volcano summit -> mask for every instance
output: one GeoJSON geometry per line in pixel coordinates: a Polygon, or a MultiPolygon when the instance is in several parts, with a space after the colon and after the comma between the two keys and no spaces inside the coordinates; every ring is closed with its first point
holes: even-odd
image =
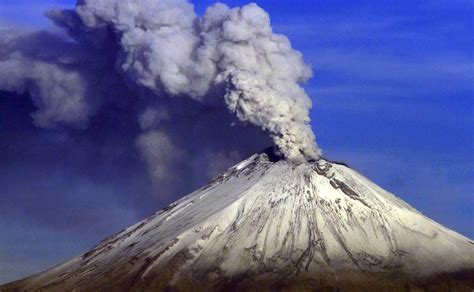
{"type": "Polygon", "coordinates": [[[345,165],[321,159],[311,162],[294,162],[276,158],[270,150],[252,156],[229,169],[206,185],[146,219],[105,240],[89,251],[65,263],[40,274],[0,287],[0,291],[71,291],[158,291],[169,289],[182,291],[237,290],[258,288],[275,290],[288,289],[310,290],[338,288],[343,291],[382,289],[386,291],[414,290],[418,289],[468,291],[474,287],[474,242],[463,236],[432,221],[400,199],[382,189],[357,172],[345,165]]]}

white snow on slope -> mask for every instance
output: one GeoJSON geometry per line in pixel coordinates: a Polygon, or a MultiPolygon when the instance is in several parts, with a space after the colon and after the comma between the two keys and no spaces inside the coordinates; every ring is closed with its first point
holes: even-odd
{"type": "Polygon", "coordinates": [[[474,243],[467,238],[438,224],[420,213],[400,199],[382,189],[355,171],[343,165],[323,160],[310,163],[296,163],[283,160],[271,161],[266,153],[255,155],[231,168],[204,187],[194,192],[144,220],[105,240],[90,251],[64,264],[29,279],[26,285],[34,287],[65,280],[75,284],[91,280],[92,275],[125,273],[141,279],[156,276],[154,272],[166,267],[180,255],[180,263],[172,278],[171,283],[187,278],[199,277],[204,274],[208,277],[233,277],[250,271],[255,273],[294,274],[305,272],[315,275],[322,272],[336,273],[340,271],[361,271],[365,273],[377,273],[400,272],[422,276],[433,273],[448,272],[474,268],[474,243]]]}

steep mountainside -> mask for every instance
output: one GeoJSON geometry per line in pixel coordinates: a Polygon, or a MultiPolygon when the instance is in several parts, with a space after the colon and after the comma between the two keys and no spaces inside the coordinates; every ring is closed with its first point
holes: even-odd
{"type": "Polygon", "coordinates": [[[470,291],[474,284],[474,242],[465,237],[434,222],[398,198],[382,189],[355,171],[344,165],[323,160],[307,163],[296,163],[275,159],[270,152],[255,155],[233,167],[207,185],[142,221],[105,240],[88,252],[52,269],[29,278],[0,287],[1,292],[18,289],[27,290],[64,291],[73,289],[91,291],[133,291],[172,289],[198,291],[259,288],[264,289],[296,289],[305,290],[338,288],[349,291],[368,289],[402,290],[419,289],[470,291]]]}

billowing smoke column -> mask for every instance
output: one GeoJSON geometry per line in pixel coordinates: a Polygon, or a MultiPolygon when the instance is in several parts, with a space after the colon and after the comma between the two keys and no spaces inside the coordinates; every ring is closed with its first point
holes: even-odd
{"type": "MultiPolygon", "coordinates": [[[[112,104],[126,109],[135,116],[142,132],[135,141],[156,181],[166,181],[189,160],[191,146],[199,148],[202,141],[211,144],[235,124],[234,117],[238,120],[234,132],[247,132],[249,141],[256,139],[262,141],[259,131],[269,134],[281,156],[288,159],[300,161],[319,158],[320,154],[308,118],[311,101],[300,85],[311,77],[311,70],[303,61],[301,54],[293,49],[285,36],[273,33],[268,14],[255,4],[233,9],[218,3],[208,8],[202,17],[197,17],[191,4],[183,0],[79,0],[75,9],[50,11],[47,16],[67,32],[68,38],[44,32],[20,33],[3,28],[0,38],[0,90],[29,94],[38,110],[32,115],[36,126],[48,128],[62,126],[86,127],[92,116],[100,115],[102,108],[112,104]],[[200,141],[186,139],[193,130],[200,141]]],[[[218,141],[219,146],[209,148],[208,158],[223,157],[219,153],[227,151],[228,156],[252,144],[240,142],[231,147],[232,141],[218,141]]]]}

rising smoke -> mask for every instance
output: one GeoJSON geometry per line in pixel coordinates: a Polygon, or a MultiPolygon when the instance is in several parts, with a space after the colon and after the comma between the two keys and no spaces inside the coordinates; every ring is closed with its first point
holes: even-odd
{"type": "Polygon", "coordinates": [[[318,158],[321,154],[309,124],[310,100],[301,86],[312,74],[299,52],[293,49],[285,36],[273,33],[268,14],[255,4],[233,9],[218,3],[208,8],[202,17],[197,17],[191,4],[183,0],[78,0],[75,10],[52,10],[46,14],[55,24],[66,32],[67,36],[44,32],[27,32],[4,28],[0,33],[0,90],[29,95],[37,109],[32,115],[35,126],[43,128],[87,128],[92,118],[101,115],[105,108],[116,107],[128,111],[126,122],[138,124],[135,144],[145,162],[156,185],[170,192],[181,191],[175,182],[181,177],[209,176],[265,145],[269,136],[282,158],[300,161],[318,158]]]}

